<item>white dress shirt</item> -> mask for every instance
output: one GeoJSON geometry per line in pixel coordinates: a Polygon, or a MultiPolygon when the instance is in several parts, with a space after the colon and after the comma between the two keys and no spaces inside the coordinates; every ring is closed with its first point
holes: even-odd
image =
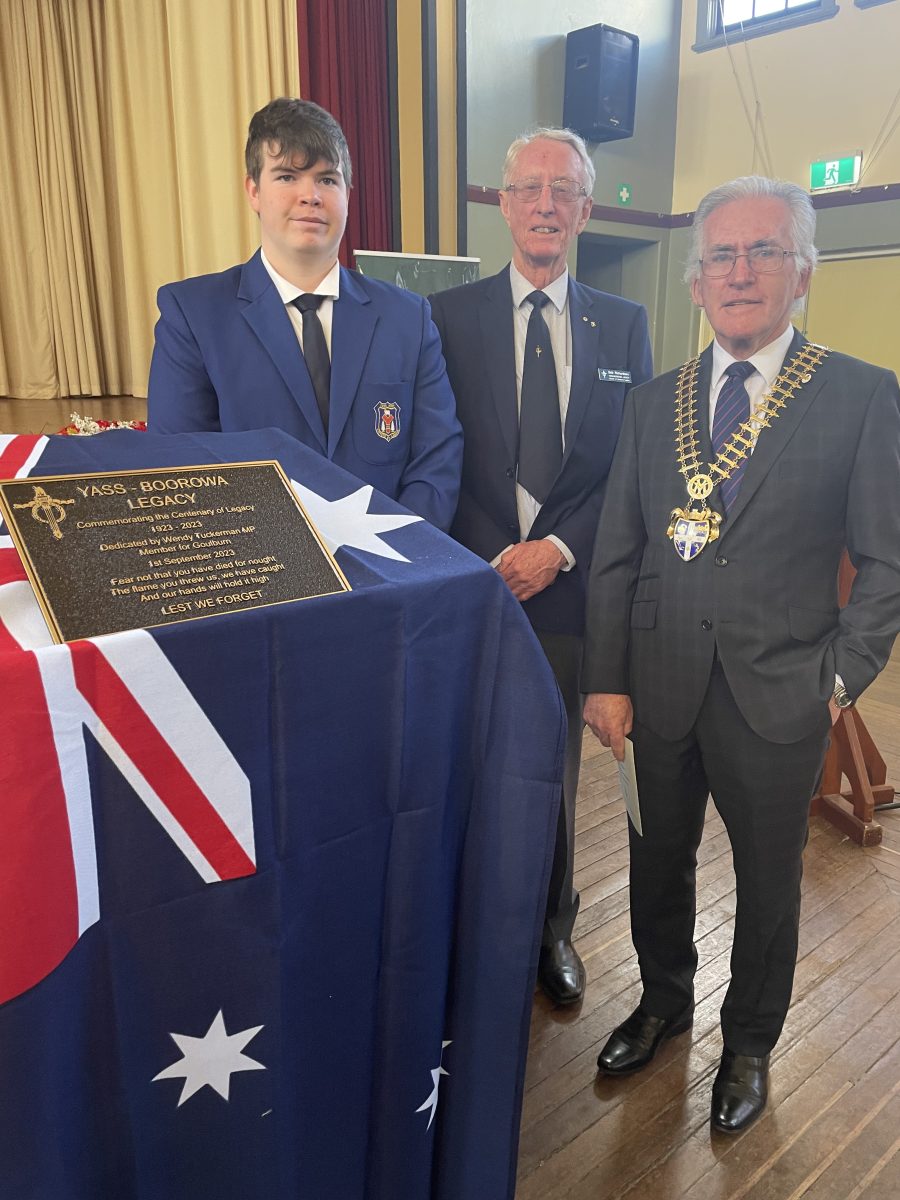
{"type": "MultiPolygon", "coordinates": [[[[749,397],[751,415],[754,415],[764,395],[771,387],[781,369],[794,334],[794,327],[790,323],[779,337],[747,359],[755,367],[755,372],[744,383],[749,397]]],[[[725,373],[728,367],[737,360],[726,351],[716,339],[713,343],[711,381],[709,404],[709,430],[712,431],[717,400],[725,380],[725,373]]]]}
{"type": "Polygon", "coordinates": [[[291,303],[296,297],[306,294],[312,294],[324,296],[317,310],[324,334],[329,356],[331,358],[331,339],[333,312],[333,305],[339,299],[340,281],[340,265],[336,260],[332,268],[311,293],[307,293],[288,281],[278,273],[261,250],[261,261],[285,305],[301,350],[303,346],[302,313],[291,303]]]}
{"type": "MultiPolygon", "coordinates": [[[[516,377],[517,406],[520,411],[526,338],[529,319],[534,306],[526,299],[534,290],[542,290],[551,302],[543,307],[542,313],[550,335],[556,373],[561,426],[563,434],[563,452],[565,448],[565,426],[571,382],[572,341],[568,309],[568,270],[542,289],[537,289],[511,263],[510,278],[514,309],[514,346],[516,377]]],[[[542,506],[518,481],[516,487],[517,512],[521,539],[525,541],[542,506]]],[[[551,533],[547,539],[555,544],[566,560],[562,570],[567,571],[574,567],[575,559],[567,545],[551,533]]],[[[509,546],[493,560],[492,565],[496,566],[509,546]]]]}

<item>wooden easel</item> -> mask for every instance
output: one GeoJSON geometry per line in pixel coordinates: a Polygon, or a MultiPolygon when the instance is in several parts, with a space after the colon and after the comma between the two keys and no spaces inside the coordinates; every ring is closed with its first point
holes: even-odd
{"type": "MultiPolygon", "coordinates": [[[[810,815],[821,815],[863,847],[876,845],[882,842],[883,828],[875,819],[875,805],[891,803],[894,797],[894,788],[886,784],[886,765],[856,708],[843,710],[833,728],[831,744],[827,753],[819,792],[812,798],[810,815]],[[849,789],[841,791],[842,778],[848,781],[849,789]]],[[[846,604],[855,572],[845,551],[839,571],[839,599],[841,606],[846,604]]]]}

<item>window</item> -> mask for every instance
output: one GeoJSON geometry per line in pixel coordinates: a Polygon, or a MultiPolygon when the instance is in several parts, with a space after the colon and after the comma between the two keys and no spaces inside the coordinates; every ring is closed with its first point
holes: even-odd
{"type": "Polygon", "coordinates": [[[836,0],[699,0],[698,9],[697,41],[693,49],[698,52],[805,24],[833,17],[838,11],[836,0]]]}
{"type": "Polygon", "coordinates": [[[793,10],[802,9],[816,9],[820,7],[818,0],[752,0],[722,0],[717,6],[717,32],[729,31],[763,23],[773,18],[780,18],[793,10]]]}

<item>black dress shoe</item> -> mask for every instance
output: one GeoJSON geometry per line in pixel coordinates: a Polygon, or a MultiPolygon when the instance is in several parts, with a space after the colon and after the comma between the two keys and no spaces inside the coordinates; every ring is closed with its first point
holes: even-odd
{"type": "Polygon", "coordinates": [[[583,962],[568,939],[562,939],[549,946],[541,946],[538,970],[538,981],[543,991],[556,1004],[562,1006],[577,1003],[583,996],[586,978],[583,962]]]}
{"type": "Polygon", "coordinates": [[[719,1069],[712,1089],[711,1123],[714,1129],[729,1133],[737,1132],[747,1127],[762,1113],[767,1101],[769,1055],[753,1056],[734,1054],[726,1048],[723,1053],[719,1069]]]}
{"type": "Polygon", "coordinates": [[[597,1065],[602,1073],[612,1075],[624,1075],[640,1070],[651,1061],[663,1041],[688,1030],[693,1022],[693,1005],[675,1018],[661,1018],[646,1014],[640,1006],[630,1015],[628,1019],[614,1030],[599,1055],[597,1065]]]}

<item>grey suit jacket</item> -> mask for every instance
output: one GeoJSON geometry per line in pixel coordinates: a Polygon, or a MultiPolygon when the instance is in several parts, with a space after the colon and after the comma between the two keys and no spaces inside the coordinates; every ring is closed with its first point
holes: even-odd
{"type": "MultiPolygon", "coordinates": [[[[671,509],[686,505],[685,485],[676,465],[673,416],[676,372],[670,372],[630,393],[597,536],[589,588],[583,691],[631,694],[636,719],[666,739],[687,734],[702,704],[716,647],[740,711],[753,729],[767,740],[787,744],[808,735],[823,721],[837,672],[856,698],[885,665],[900,624],[900,391],[893,372],[832,352],[769,428],[762,430],[721,537],[690,562],[681,561],[666,533],[671,509]],[[845,545],[858,572],[848,605],[837,609],[837,569],[845,545]]],[[[702,461],[711,459],[708,414],[711,347],[702,353],[697,394],[702,461]]],[[[788,355],[803,343],[798,332],[788,355]]]]}

